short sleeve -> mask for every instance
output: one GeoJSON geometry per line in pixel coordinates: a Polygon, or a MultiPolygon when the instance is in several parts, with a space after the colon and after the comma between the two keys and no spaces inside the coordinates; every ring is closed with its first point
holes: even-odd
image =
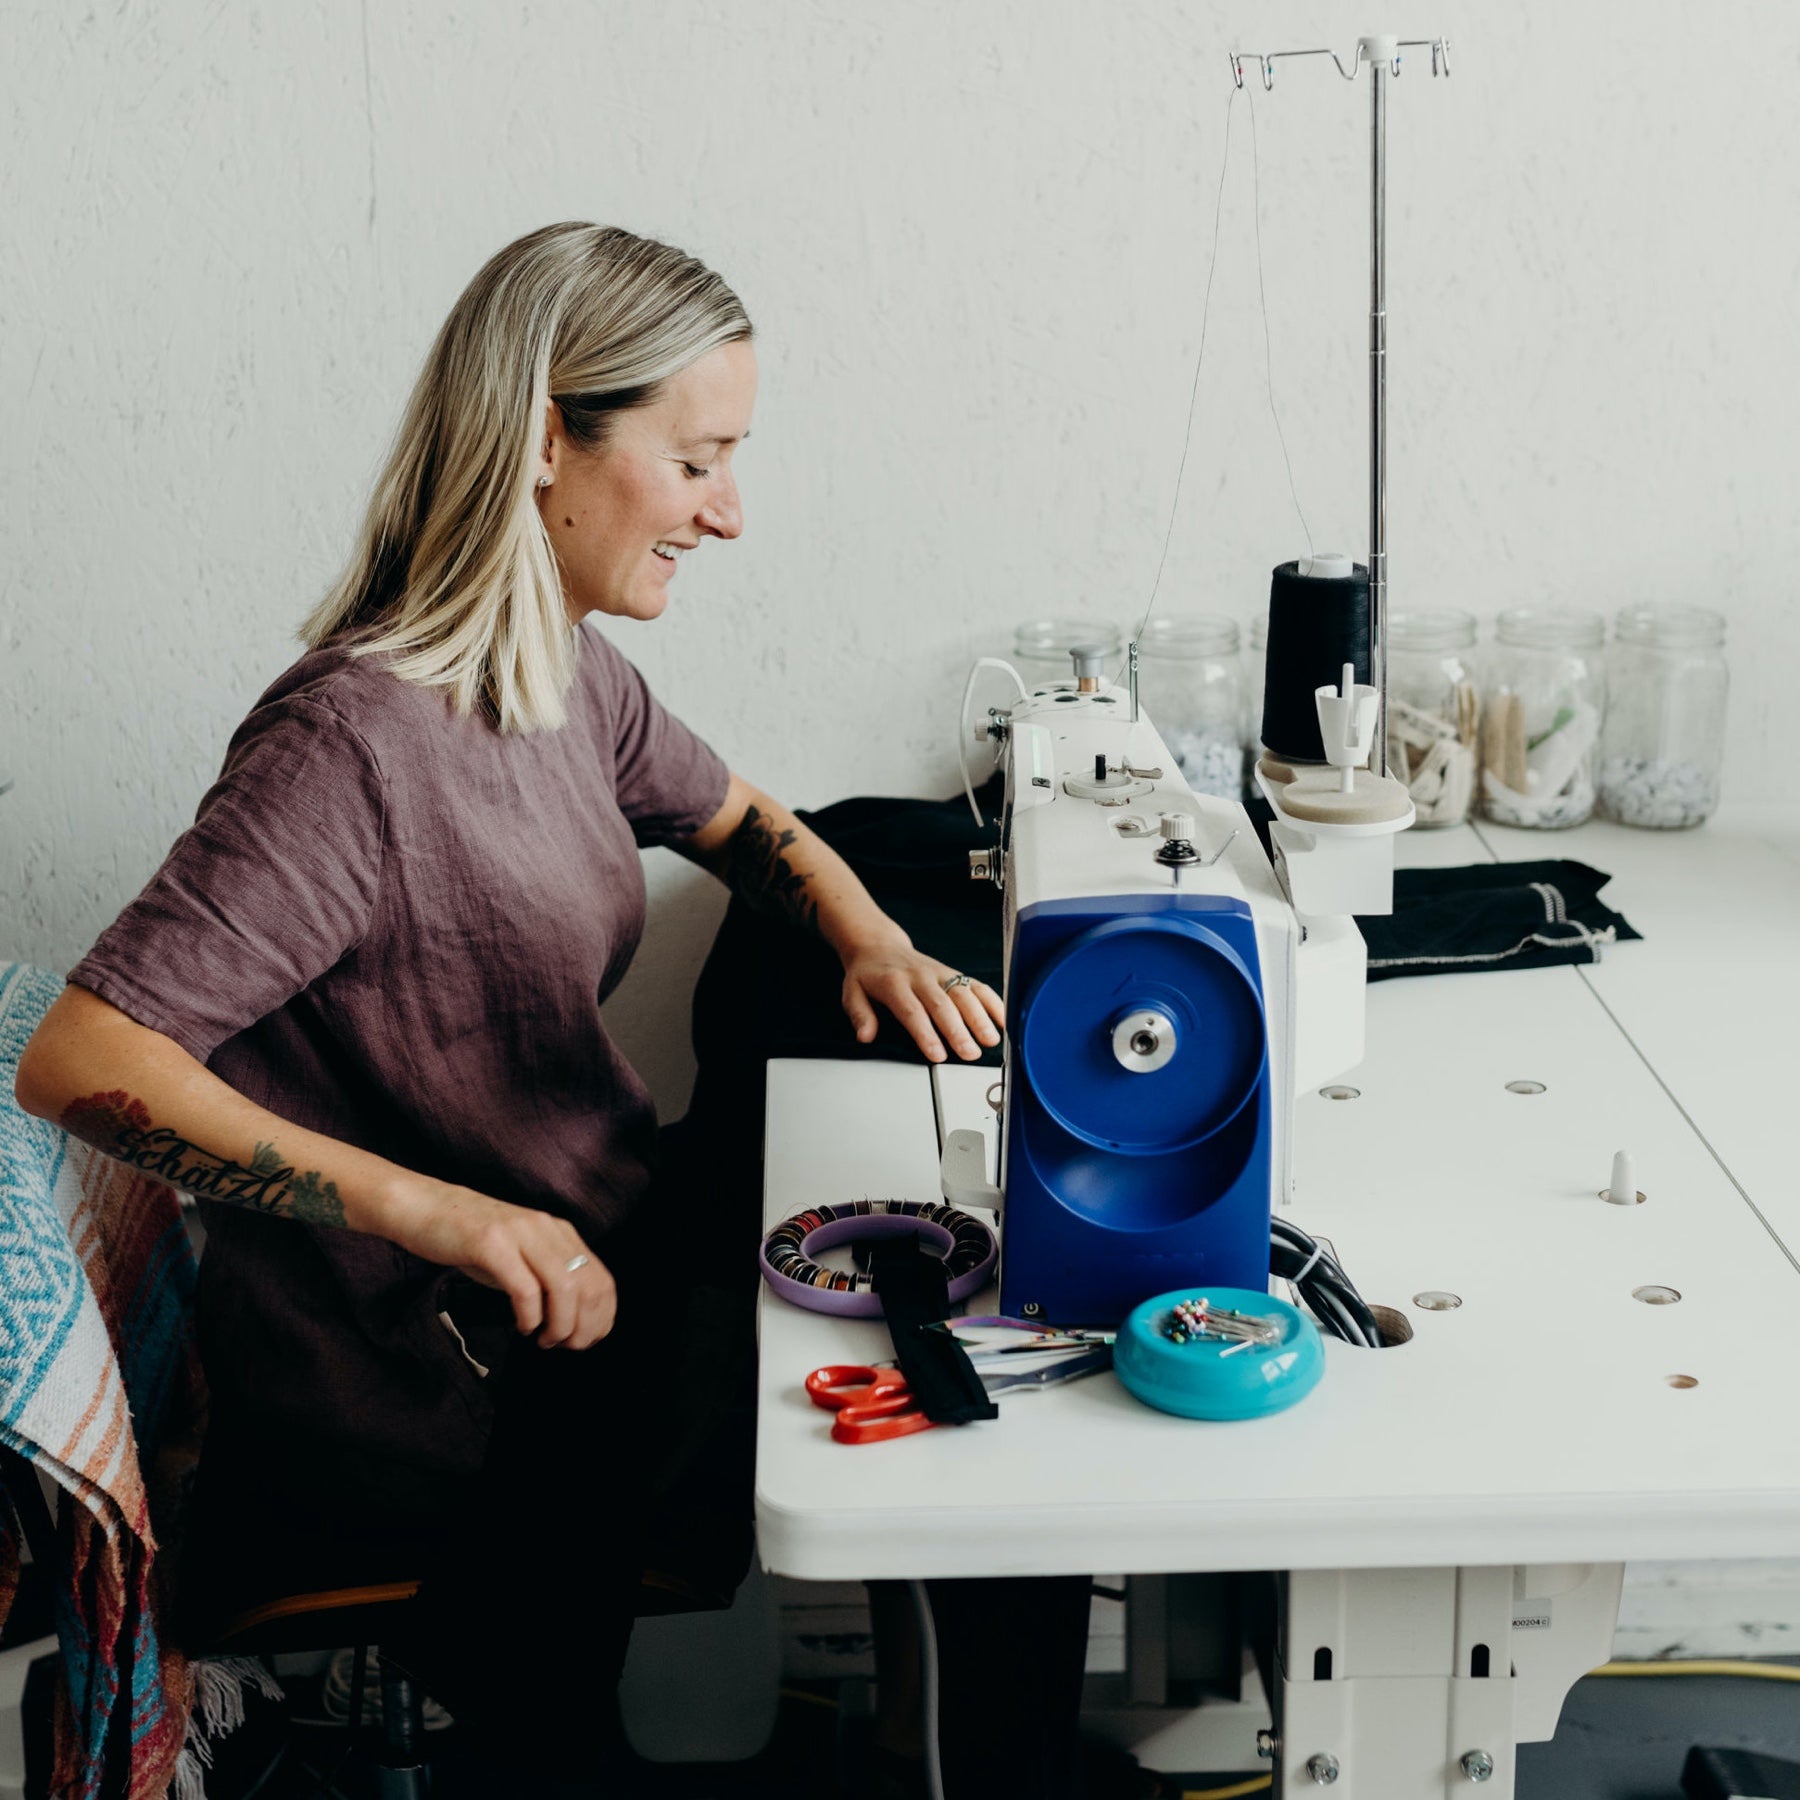
{"type": "Polygon", "coordinates": [[[584,654],[596,652],[597,678],[606,691],[607,713],[613,724],[616,801],[641,846],[663,845],[690,835],[711,821],[724,803],[731,776],[725,763],[706,743],[657,701],[639,671],[598,632],[584,625],[584,654]]]}
{"type": "Polygon", "coordinates": [[[68,976],[205,1062],[220,1043],[277,1010],[353,950],[369,927],[380,879],[385,819],[383,785],[376,759],[357,731],[328,707],[301,696],[258,707],[233,737],[220,778],[202,799],[194,825],[179,838],[153,879],[68,976]]]}

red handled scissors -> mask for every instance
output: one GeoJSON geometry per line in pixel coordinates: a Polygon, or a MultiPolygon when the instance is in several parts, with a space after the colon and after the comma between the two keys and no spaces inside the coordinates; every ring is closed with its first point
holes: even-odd
{"type": "Polygon", "coordinates": [[[805,1379],[805,1390],[815,1405],[837,1414],[830,1433],[837,1442],[856,1444],[895,1438],[931,1428],[935,1422],[919,1409],[906,1379],[897,1368],[862,1365],[828,1365],[814,1370],[805,1379]]]}
{"type": "MultiPolygon", "coordinates": [[[[899,1437],[932,1428],[935,1423],[920,1409],[902,1373],[895,1366],[826,1365],[807,1375],[804,1386],[815,1405],[838,1414],[830,1432],[836,1442],[859,1444],[899,1437]]],[[[1111,1368],[1113,1349],[1109,1343],[1089,1344],[1043,1368],[982,1374],[983,1385],[991,1396],[1011,1391],[1036,1391],[1111,1368]]]]}

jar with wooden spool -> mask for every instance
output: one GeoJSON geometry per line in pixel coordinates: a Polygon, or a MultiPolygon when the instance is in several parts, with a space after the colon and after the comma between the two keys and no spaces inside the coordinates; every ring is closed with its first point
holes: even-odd
{"type": "Polygon", "coordinates": [[[1604,626],[1600,615],[1585,609],[1554,609],[1546,606],[1513,608],[1498,615],[1495,642],[1484,659],[1482,688],[1480,805],[1483,815],[1496,823],[1532,829],[1563,829],[1584,823],[1594,810],[1596,756],[1604,717],[1606,688],[1602,657],[1604,626]]]}
{"type": "Polygon", "coordinates": [[[1472,614],[1455,608],[1395,612],[1388,621],[1388,771],[1406,784],[1416,811],[1415,828],[1447,827],[1466,821],[1475,795],[1480,749],[1478,737],[1479,696],[1472,666],[1477,624],[1472,614]]]}

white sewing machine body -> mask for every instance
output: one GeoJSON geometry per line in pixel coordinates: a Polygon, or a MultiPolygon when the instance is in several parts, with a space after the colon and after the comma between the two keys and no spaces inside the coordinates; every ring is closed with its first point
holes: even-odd
{"type": "Polygon", "coordinates": [[[999,867],[1005,902],[1006,988],[1012,1015],[1006,1066],[1007,1120],[1002,1185],[1010,1199],[1001,1296],[1004,1309],[1067,1324],[1114,1324],[1142,1297],[1183,1284],[1262,1287],[1267,1281],[1269,1210],[1288,1198],[1294,1082],[1329,1077],[1361,1059],[1364,957],[1361,937],[1347,918],[1303,932],[1239,803],[1193,795],[1148,718],[1136,716],[1123,688],[1066,683],[1041,692],[1012,709],[1005,738],[1006,796],[999,867]],[[1191,837],[1171,844],[1159,821],[1191,819],[1191,837]]]}
{"type": "MultiPolygon", "coordinates": [[[[1001,1115],[1002,1309],[1067,1324],[1105,1322],[1156,1291],[1209,1284],[1267,1287],[1270,1210],[1291,1198],[1295,1097],[1363,1061],[1366,962],[1363,942],[1351,918],[1301,916],[1236,801],[1194,796],[1125,690],[1092,681],[1040,690],[1010,710],[1003,735],[1006,780],[1001,849],[1009,1035],[1001,1115]],[[1237,1189],[1220,1176],[1217,1222],[1206,1187],[1208,1157],[1247,1171],[1237,1189]],[[1081,1142],[1046,1178],[1045,1140],[1081,1142]],[[1215,1088],[1232,1090],[1204,1117],[1215,1088]],[[1159,1110],[1177,1121],[1159,1136],[1159,1110]]],[[[1608,1656],[1623,1572],[1617,1563],[1292,1570],[1280,1580],[1270,1751],[1280,1797],[1329,1783],[1384,1800],[1438,1800],[1476,1782],[1509,1796],[1517,1740],[1552,1736],[1568,1687],[1608,1656]]],[[[1353,832],[1347,841],[1362,893],[1391,894],[1392,832],[1353,832]],[[1386,860],[1371,884],[1371,852],[1386,860]]],[[[1315,891],[1332,884],[1330,829],[1276,845],[1307,857],[1315,891]]]]}
{"type": "MultiPolygon", "coordinates": [[[[1276,1119],[1272,1198],[1285,1205],[1290,1183],[1291,1099],[1297,1088],[1318,1085],[1362,1060],[1366,957],[1361,936],[1350,917],[1298,917],[1238,801],[1193,794],[1148,717],[1133,714],[1127,691],[1116,683],[1082,694],[1070,680],[1012,708],[1004,761],[1005,799],[1001,847],[1008,1002],[1025,1003],[1012,977],[1021,914],[1049,903],[1085,902],[1102,909],[1110,902],[1209,896],[1239,904],[1252,921],[1276,1119]],[[1181,813],[1194,817],[1197,863],[1182,868],[1157,861],[1160,817],[1181,813]],[[1145,772],[1100,800],[1084,792],[1099,757],[1112,769],[1145,772]]],[[[1009,1045],[1008,1083],[1015,1074],[1009,1045]]]]}

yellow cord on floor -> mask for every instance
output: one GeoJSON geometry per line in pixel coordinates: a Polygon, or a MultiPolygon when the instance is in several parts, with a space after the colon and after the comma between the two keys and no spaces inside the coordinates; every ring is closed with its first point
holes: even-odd
{"type": "Polygon", "coordinates": [[[835,1711],[840,1710],[839,1700],[803,1689],[784,1686],[778,1689],[778,1698],[823,1708],[835,1711]]]}
{"type": "Polygon", "coordinates": [[[1800,1681],[1800,1667],[1781,1664],[1720,1659],[1695,1659],[1691,1660],[1636,1662],[1610,1662],[1590,1672],[1593,1676],[1610,1677],[1693,1675],[1732,1676],[1793,1682],[1800,1681]]]}
{"type": "Polygon", "coordinates": [[[1182,1793],[1181,1800],[1237,1800],[1241,1797],[1268,1791],[1272,1784],[1272,1775],[1262,1775],[1236,1784],[1202,1790],[1189,1790],[1182,1793]]]}

